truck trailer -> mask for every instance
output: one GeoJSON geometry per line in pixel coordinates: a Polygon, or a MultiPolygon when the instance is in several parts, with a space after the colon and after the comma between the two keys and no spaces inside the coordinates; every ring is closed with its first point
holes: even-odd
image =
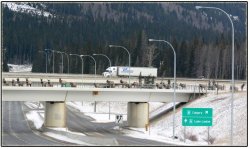
{"type": "MultiPolygon", "coordinates": [[[[135,77],[137,77],[141,75],[143,77],[149,76],[153,77],[157,77],[157,68],[151,67],[130,67],[130,76],[135,77]]],[[[108,67],[105,72],[102,73],[104,77],[110,77],[115,76],[122,77],[129,76],[129,67],[125,66],[111,66],[113,67],[108,67]]]]}

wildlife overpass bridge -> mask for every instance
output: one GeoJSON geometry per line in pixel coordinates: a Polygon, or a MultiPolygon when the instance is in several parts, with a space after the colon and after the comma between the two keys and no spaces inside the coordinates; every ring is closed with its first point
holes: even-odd
{"type": "MultiPolygon", "coordinates": [[[[56,87],[22,87],[2,86],[2,101],[46,101],[45,116],[45,126],[50,127],[66,127],[66,111],[65,102],[70,101],[89,101],[93,102],[98,101],[117,101],[128,102],[128,125],[132,127],[145,127],[145,125],[148,125],[149,119],[148,117],[149,113],[149,106],[148,102],[173,102],[173,89],[161,89],[163,90],[155,89],[146,89],[124,88],[78,88],[56,87]]],[[[188,100],[192,98],[192,96],[199,93],[199,91],[183,90],[176,90],[176,102],[188,102],[188,100]]]]}

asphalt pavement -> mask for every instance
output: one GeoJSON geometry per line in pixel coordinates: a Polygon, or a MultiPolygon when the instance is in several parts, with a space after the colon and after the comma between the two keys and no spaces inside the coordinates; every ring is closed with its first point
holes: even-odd
{"type": "Polygon", "coordinates": [[[44,136],[41,134],[37,134],[40,132],[33,132],[30,128],[26,119],[24,116],[21,103],[22,102],[18,102],[13,101],[9,102],[2,102],[2,134],[1,132],[2,138],[2,146],[61,146],[66,144],[44,136]]]}
{"type": "Polygon", "coordinates": [[[94,123],[92,118],[83,114],[84,113],[79,112],[76,110],[68,106],[67,111],[67,125],[69,130],[74,131],[80,132],[88,136],[95,138],[99,138],[98,141],[100,138],[107,139],[116,140],[118,146],[172,146],[172,144],[168,144],[161,142],[145,139],[140,139],[132,137],[126,136],[119,131],[120,130],[116,130],[112,129],[117,125],[114,122],[110,123],[94,123]]]}
{"type": "MultiPolygon", "coordinates": [[[[123,135],[122,131],[112,129],[117,125],[113,122],[107,123],[94,123],[92,118],[83,114],[75,109],[67,106],[67,124],[68,130],[75,132],[79,132],[85,134],[86,136],[80,138],[82,142],[86,142],[94,146],[107,146],[105,145],[112,146],[171,146],[173,145],[151,140],[135,138],[123,135]]],[[[74,146],[74,144],[63,142],[49,137],[44,135],[40,132],[30,128],[26,118],[25,119],[24,113],[22,107],[23,102],[10,101],[12,102],[2,102],[2,146],[74,146]]]]}

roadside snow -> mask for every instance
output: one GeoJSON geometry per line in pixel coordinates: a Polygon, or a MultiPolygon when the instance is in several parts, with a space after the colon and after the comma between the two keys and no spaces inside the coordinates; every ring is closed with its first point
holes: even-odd
{"type": "MultiPolygon", "coordinates": [[[[151,118],[159,114],[164,111],[173,107],[174,106],[173,102],[169,102],[171,103],[164,104],[160,106],[156,109],[150,112],[149,117],[150,118],[151,118]]],[[[181,102],[175,102],[175,105],[179,104],[181,102]]],[[[150,103],[150,107],[152,104],[153,103],[150,103]]]]}
{"type": "MultiPolygon", "coordinates": [[[[115,122],[115,116],[116,116],[115,114],[111,114],[110,117],[110,121],[109,119],[109,115],[107,114],[93,113],[84,113],[84,114],[93,118],[94,119],[96,120],[91,122],[102,123],[106,123],[115,122]]],[[[127,115],[123,115],[123,121],[126,121],[127,119],[127,115]]]]}
{"type": "MultiPolygon", "coordinates": [[[[169,144],[178,145],[182,146],[184,145],[186,146],[191,145],[193,144],[189,144],[182,142],[181,142],[177,140],[173,140],[172,138],[168,138],[154,134],[150,134],[150,131],[145,131],[145,128],[128,128],[132,130],[124,129],[122,129],[122,132],[125,133],[126,136],[128,136],[141,139],[145,139],[157,141],[169,144]]],[[[113,128],[116,129],[118,128],[113,128]]]]}
{"type": "Polygon", "coordinates": [[[44,121],[40,115],[39,115],[37,111],[31,111],[27,113],[26,116],[28,120],[32,121],[34,125],[36,128],[36,129],[40,129],[42,126],[44,122],[44,121]]]}
{"type": "Polygon", "coordinates": [[[68,137],[61,135],[50,132],[44,132],[46,133],[42,133],[46,135],[62,141],[73,143],[83,145],[93,146],[93,144],[90,144],[85,142],[79,141],[81,140],[72,139],[68,137]]]}

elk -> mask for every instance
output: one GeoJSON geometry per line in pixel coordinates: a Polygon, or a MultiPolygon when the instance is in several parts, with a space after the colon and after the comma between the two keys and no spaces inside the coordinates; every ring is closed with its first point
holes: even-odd
{"type": "Polygon", "coordinates": [[[244,82],[241,86],[241,91],[243,91],[245,84],[244,82]]]}
{"type": "Polygon", "coordinates": [[[48,84],[48,87],[53,87],[53,85],[50,81],[49,79],[48,82],[44,85],[47,86],[48,84]]]}
{"type": "Polygon", "coordinates": [[[186,87],[186,84],[180,83],[179,86],[183,89],[187,88],[186,87]]]}
{"type": "Polygon", "coordinates": [[[156,86],[158,89],[162,89],[163,87],[164,86],[160,83],[161,84],[157,83],[156,82],[156,86]]]}
{"type": "Polygon", "coordinates": [[[199,88],[202,92],[203,88],[205,91],[206,85],[200,84],[199,84],[199,88]]]}
{"type": "Polygon", "coordinates": [[[77,84],[73,82],[70,82],[70,86],[73,87],[77,87],[77,84]]]}
{"type": "Polygon", "coordinates": [[[45,87],[46,85],[46,83],[44,82],[42,78],[40,78],[40,80],[42,87],[45,87]]]}
{"type": "Polygon", "coordinates": [[[127,81],[120,80],[121,85],[122,83],[122,88],[124,88],[124,86],[127,87],[129,87],[127,83],[127,81]]]}
{"type": "Polygon", "coordinates": [[[114,81],[110,81],[108,80],[106,81],[108,85],[108,88],[114,88],[114,81]]]}
{"type": "Polygon", "coordinates": [[[65,84],[67,82],[65,81],[60,78],[59,79],[59,83],[61,84],[65,84]]]}
{"type": "Polygon", "coordinates": [[[30,86],[31,87],[32,82],[27,79],[29,78],[26,78],[26,86],[30,86]]]}
{"type": "MultiPolygon", "coordinates": [[[[234,91],[238,91],[238,87],[235,87],[234,85],[234,91]]],[[[230,86],[230,90],[232,90],[232,86],[230,86]]]]}
{"type": "Polygon", "coordinates": [[[133,82],[131,86],[131,87],[138,88],[139,84],[138,82],[133,82]]]}
{"type": "Polygon", "coordinates": [[[166,84],[163,82],[162,84],[165,89],[170,89],[170,84],[166,84]]]}
{"type": "Polygon", "coordinates": [[[4,79],[6,78],[3,78],[3,82],[5,86],[9,86],[9,82],[8,84],[7,81],[4,79]]]}
{"type": "Polygon", "coordinates": [[[22,82],[20,82],[19,78],[17,78],[17,82],[18,86],[23,86],[25,84],[22,82]]]}
{"type": "Polygon", "coordinates": [[[223,86],[221,85],[215,84],[214,86],[219,90],[224,90],[224,84],[223,86]]]}
{"type": "Polygon", "coordinates": [[[12,79],[12,86],[16,86],[18,84],[16,84],[14,79],[12,79]]]}

